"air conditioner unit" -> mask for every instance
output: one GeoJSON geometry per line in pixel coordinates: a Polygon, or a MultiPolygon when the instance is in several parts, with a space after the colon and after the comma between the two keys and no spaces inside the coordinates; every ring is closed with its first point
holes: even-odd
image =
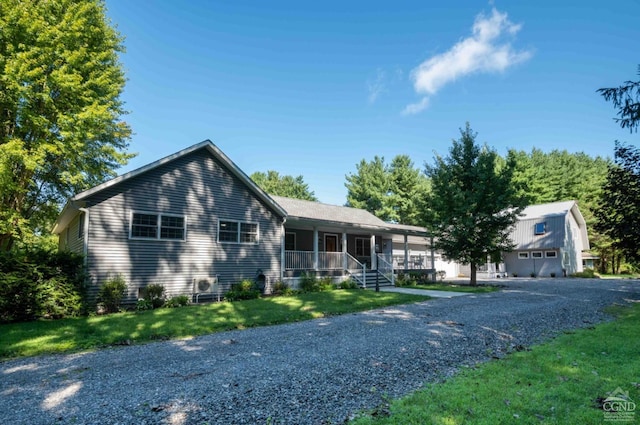
{"type": "Polygon", "coordinates": [[[199,277],[195,277],[193,280],[193,296],[197,304],[200,296],[205,295],[204,296],[217,294],[217,300],[220,301],[220,295],[218,281],[218,276],[203,276],[199,277]]]}

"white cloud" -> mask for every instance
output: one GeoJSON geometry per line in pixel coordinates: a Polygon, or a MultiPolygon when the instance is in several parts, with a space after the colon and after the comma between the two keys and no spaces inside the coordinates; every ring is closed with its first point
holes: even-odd
{"type": "Polygon", "coordinates": [[[481,72],[488,73],[501,72],[514,65],[528,60],[534,53],[530,50],[516,51],[512,46],[510,41],[521,29],[522,25],[510,22],[506,13],[501,13],[494,8],[490,16],[479,14],[476,18],[472,28],[472,35],[458,42],[446,52],[432,57],[423,62],[410,73],[416,93],[424,95],[420,102],[409,105],[404,110],[404,114],[415,114],[425,109],[429,103],[429,97],[435,94],[444,86],[464,76],[481,72]]]}
{"type": "Polygon", "coordinates": [[[369,103],[373,104],[377,99],[381,93],[385,92],[385,72],[378,68],[376,78],[367,82],[368,95],[368,99],[369,103]]]}
{"type": "Polygon", "coordinates": [[[427,108],[429,104],[429,98],[427,97],[423,97],[419,102],[408,105],[407,105],[403,111],[403,115],[410,115],[418,113],[427,108]]]}

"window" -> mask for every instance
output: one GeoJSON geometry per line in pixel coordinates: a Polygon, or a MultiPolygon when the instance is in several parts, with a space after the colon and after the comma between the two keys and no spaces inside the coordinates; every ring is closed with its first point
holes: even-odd
{"type": "Polygon", "coordinates": [[[557,258],[557,252],[555,251],[546,251],[545,254],[546,258],[557,258]]]}
{"type": "Polygon", "coordinates": [[[170,216],[161,216],[160,239],[184,239],[184,217],[170,216]]]}
{"type": "Polygon", "coordinates": [[[151,239],[174,240],[186,240],[186,218],[183,216],[164,214],[160,214],[140,213],[132,212],[130,232],[130,238],[135,239],[151,239]]]}
{"type": "Polygon", "coordinates": [[[258,225],[257,223],[244,222],[227,220],[220,220],[218,228],[218,242],[254,244],[258,242],[259,238],[258,225]]]}
{"type": "Polygon", "coordinates": [[[294,233],[286,233],[285,236],[285,250],[290,251],[292,251],[296,249],[296,234],[294,233]]]}
{"type": "Polygon", "coordinates": [[[543,258],[543,253],[540,251],[535,251],[537,252],[532,252],[531,255],[532,258],[543,258]]]}
{"type": "Polygon", "coordinates": [[[519,252],[518,254],[518,258],[521,259],[528,259],[529,257],[529,253],[527,252],[519,252]]]}
{"type": "Polygon", "coordinates": [[[546,223],[542,222],[543,223],[539,223],[535,224],[534,229],[534,234],[537,235],[541,235],[545,234],[546,230],[546,223]]]}
{"type": "Polygon", "coordinates": [[[238,222],[224,221],[219,221],[219,233],[218,240],[221,242],[238,242],[238,222]]]}
{"type": "Polygon", "coordinates": [[[240,223],[240,243],[257,243],[258,239],[258,225],[254,223],[240,223]]]}
{"type": "Polygon", "coordinates": [[[356,255],[357,257],[361,257],[370,256],[371,254],[371,239],[369,238],[357,238],[355,239],[356,247],[356,255]]]}

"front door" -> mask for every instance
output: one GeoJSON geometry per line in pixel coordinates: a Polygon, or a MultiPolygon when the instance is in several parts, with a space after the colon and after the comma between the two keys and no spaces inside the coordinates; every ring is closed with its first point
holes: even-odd
{"type": "Polygon", "coordinates": [[[339,251],[338,246],[338,235],[332,234],[325,234],[325,251],[328,252],[337,252],[339,251]]]}

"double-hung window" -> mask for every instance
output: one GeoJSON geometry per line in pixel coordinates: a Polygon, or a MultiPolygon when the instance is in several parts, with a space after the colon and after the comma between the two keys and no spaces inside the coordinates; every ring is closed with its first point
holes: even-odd
{"type": "Polygon", "coordinates": [[[178,240],[186,240],[186,217],[172,214],[158,214],[135,212],[131,212],[130,239],[178,240]]]}
{"type": "Polygon", "coordinates": [[[231,220],[220,220],[218,224],[218,242],[233,243],[254,244],[258,243],[259,237],[259,231],[258,224],[255,223],[231,220]]]}

